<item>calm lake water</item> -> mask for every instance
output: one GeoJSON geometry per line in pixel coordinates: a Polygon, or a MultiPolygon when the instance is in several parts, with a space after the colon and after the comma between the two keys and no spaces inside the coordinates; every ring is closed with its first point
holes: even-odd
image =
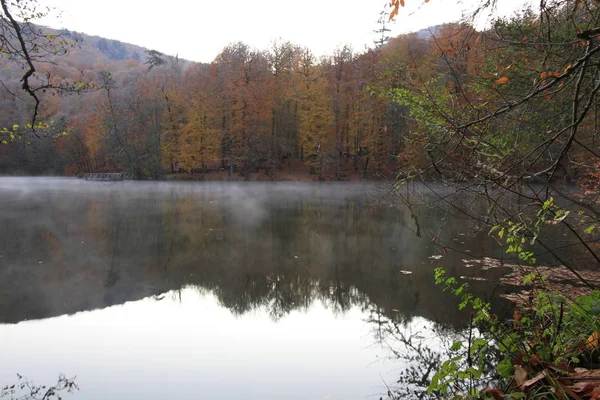
{"type": "MultiPolygon", "coordinates": [[[[240,399],[377,399],[387,393],[384,382],[392,386],[403,363],[394,359],[379,332],[381,319],[402,321],[404,327],[435,343],[436,338],[423,333],[438,325],[461,328],[469,319],[457,311],[457,300],[433,285],[433,268],[443,266],[456,276],[465,275],[465,253],[492,254],[493,244],[486,235],[469,236],[463,222],[434,209],[420,216],[420,229],[434,234],[443,221],[444,229],[438,233],[463,252],[444,252],[423,234],[418,238],[410,211],[404,207],[375,201],[385,188],[381,185],[272,183],[235,184],[124,182],[104,183],[52,178],[0,178],[0,385],[15,383],[17,372],[40,384],[54,383],[59,373],[75,376],[80,390],[68,399],[197,398],[240,399]]],[[[481,282],[476,293],[493,300],[498,297],[497,287],[481,282]]]]}

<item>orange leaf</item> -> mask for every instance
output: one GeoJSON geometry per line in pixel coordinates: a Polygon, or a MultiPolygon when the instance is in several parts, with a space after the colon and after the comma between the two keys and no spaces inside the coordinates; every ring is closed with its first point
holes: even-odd
{"type": "Polygon", "coordinates": [[[559,77],[561,74],[561,72],[557,71],[556,71],[553,73],[554,77],[559,77]]]}
{"type": "Polygon", "coordinates": [[[451,47],[450,46],[447,50],[447,52],[454,56],[457,56],[457,52],[451,47]]]}
{"type": "Polygon", "coordinates": [[[495,83],[500,84],[504,84],[508,82],[509,78],[505,77],[502,77],[498,79],[495,82],[495,83]]]}
{"type": "Polygon", "coordinates": [[[586,348],[591,349],[593,349],[599,346],[600,342],[600,332],[596,331],[597,332],[593,332],[592,334],[588,339],[588,340],[586,344],[586,348]]]}
{"type": "Polygon", "coordinates": [[[540,77],[541,79],[545,79],[547,76],[547,72],[543,71],[545,72],[541,72],[540,77]]]}
{"type": "Polygon", "coordinates": [[[521,43],[522,43],[526,41],[527,41],[528,37],[526,36],[525,36],[521,39],[521,43]]]}

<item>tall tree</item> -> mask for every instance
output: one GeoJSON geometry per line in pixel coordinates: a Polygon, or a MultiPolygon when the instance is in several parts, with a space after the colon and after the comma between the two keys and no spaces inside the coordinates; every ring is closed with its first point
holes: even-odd
{"type": "Polygon", "coordinates": [[[329,67],[326,59],[319,65],[315,65],[315,58],[309,50],[305,50],[298,60],[298,68],[301,78],[299,82],[298,93],[300,99],[299,120],[299,139],[302,155],[307,165],[311,168],[311,172],[317,174],[320,180],[324,178],[325,169],[329,161],[330,141],[336,130],[334,111],[334,99],[329,86],[330,82],[325,74],[325,69],[329,67]]]}

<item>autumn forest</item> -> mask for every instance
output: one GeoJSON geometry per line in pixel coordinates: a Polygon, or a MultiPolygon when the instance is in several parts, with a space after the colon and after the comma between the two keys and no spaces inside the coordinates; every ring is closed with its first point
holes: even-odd
{"type": "MultiPolygon", "coordinates": [[[[381,37],[370,49],[361,52],[347,46],[338,48],[332,55],[318,57],[309,50],[282,40],[274,41],[269,49],[255,49],[241,42],[230,44],[209,64],[195,63],[116,41],[65,31],[53,32],[70,44],[66,54],[51,55],[38,65],[39,82],[70,90],[50,90],[42,92],[38,120],[44,127],[33,133],[26,130],[32,113],[32,101],[26,96],[3,95],[0,116],[4,146],[0,146],[0,172],[7,174],[51,174],[80,175],[88,172],[129,171],[141,178],[159,179],[172,174],[200,178],[219,172],[228,179],[282,179],[300,170],[315,179],[374,179],[389,178],[428,166],[434,150],[429,142],[438,132],[429,132],[431,120],[447,124],[436,114],[435,103],[440,104],[437,114],[476,118],[529,89],[531,79],[546,82],[559,79],[567,70],[567,65],[549,65],[551,60],[536,59],[536,36],[526,31],[537,28],[538,18],[529,11],[509,20],[498,20],[494,28],[480,33],[466,23],[450,24],[388,39],[385,15],[376,33],[381,37]],[[542,74],[529,68],[536,63],[547,63],[542,74]]],[[[22,70],[18,64],[7,64],[0,73],[4,87],[12,93],[18,92],[22,70]]],[[[561,96],[560,86],[539,100],[539,108],[561,96]]],[[[533,108],[524,122],[534,125],[542,122],[533,108]]],[[[585,45],[575,41],[572,52],[585,45]]],[[[465,143],[458,146],[453,157],[457,157],[465,143]]],[[[498,129],[509,128],[505,120],[498,129]]]]}

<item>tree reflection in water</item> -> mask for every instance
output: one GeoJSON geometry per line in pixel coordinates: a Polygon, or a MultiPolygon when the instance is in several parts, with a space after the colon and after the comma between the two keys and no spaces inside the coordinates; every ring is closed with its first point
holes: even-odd
{"type": "MultiPolygon", "coordinates": [[[[185,288],[213,294],[220,304],[238,316],[257,310],[266,310],[273,321],[279,321],[293,311],[307,311],[318,301],[337,314],[343,314],[354,307],[370,312],[374,338],[406,362],[408,372],[401,374],[405,388],[423,387],[447,343],[469,323],[469,316],[458,311],[458,299],[434,286],[433,267],[443,266],[454,276],[470,274],[460,253],[448,253],[439,260],[430,258],[440,250],[430,241],[419,238],[407,227],[413,224],[412,212],[402,207],[370,202],[365,194],[375,189],[362,185],[200,185],[134,183],[102,185],[66,180],[27,181],[29,192],[3,187],[4,181],[0,180],[3,195],[0,199],[0,224],[6,228],[0,231],[0,322],[11,323],[97,309],[149,297],[164,299],[167,292],[175,296],[185,288]],[[419,337],[438,337],[437,342],[419,337]]],[[[421,232],[437,231],[440,218],[451,218],[440,210],[422,211],[421,232]]],[[[494,302],[497,313],[505,306],[498,301],[498,289],[491,283],[483,282],[474,287],[475,294],[494,302]]],[[[490,253],[493,245],[485,234],[479,234],[465,245],[484,254],[490,253]]],[[[456,239],[460,232],[468,229],[459,218],[448,223],[452,226],[444,240],[456,239]]]]}
{"type": "MultiPolygon", "coordinates": [[[[6,190],[0,202],[0,222],[4,228],[0,233],[0,291],[0,311],[4,322],[41,318],[104,307],[194,285],[214,292],[224,306],[239,314],[260,307],[268,307],[275,321],[295,309],[306,309],[317,298],[339,313],[354,305],[376,304],[389,316],[394,308],[407,317],[422,316],[431,320],[450,315],[452,325],[465,325],[465,317],[456,311],[457,300],[433,287],[433,267],[444,266],[454,275],[466,274],[461,254],[449,254],[440,260],[429,259],[439,249],[430,242],[418,238],[406,227],[413,219],[407,209],[369,202],[364,194],[370,189],[361,185],[305,185],[301,191],[297,186],[263,185],[191,185],[129,184],[118,186],[101,185],[59,180],[49,185],[42,179],[37,187],[33,183],[24,205],[21,192],[6,190]]],[[[491,245],[485,234],[473,239],[472,247],[485,251],[491,245]]],[[[423,223],[422,229],[435,229],[435,210],[429,210],[430,227],[423,223]]],[[[493,294],[493,288],[483,283],[477,289],[483,296],[493,294]]]]}

